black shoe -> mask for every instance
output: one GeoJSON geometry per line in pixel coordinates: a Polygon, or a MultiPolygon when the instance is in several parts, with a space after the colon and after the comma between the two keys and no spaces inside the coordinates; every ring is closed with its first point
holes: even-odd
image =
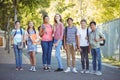
{"type": "Polygon", "coordinates": [[[56,72],[60,72],[64,70],[60,68],[59,68],[54,71],[56,72]]]}
{"type": "Polygon", "coordinates": [[[43,69],[44,71],[48,71],[48,67],[44,67],[43,69]]]}

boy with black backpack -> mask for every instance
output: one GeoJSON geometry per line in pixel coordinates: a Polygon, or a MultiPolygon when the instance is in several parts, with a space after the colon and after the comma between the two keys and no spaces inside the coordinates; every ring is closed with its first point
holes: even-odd
{"type": "Polygon", "coordinates": [[[15,56],[16,66],[16,70],[23,70],[22,65],[22,52],[23,44],[24,38],[23,40],[24,35],[24,31],[21,27],[20,29],[20,23],[21,22],[17,21],[15,23],[15,29],[12,30],[11,35],[11,36],[13,40],[13,45],[15,56]]]}
{"type": "Polygon", "coordinates": [[[72,72],[77,73],[79,72],[76,70],[76,59],[75,54],[76,56],[75,52],[76,48],[79,48],[78,43],[78,39],[77,30],[76,26],[73,25],[73,19],[71,18],[69,18],[67,19],[68,27],[66,27],[64,31],[65,31],[64,34],[64,49],[66,50],[67,62],[67,68],[64,72],[66,73],[71,71],[71,68],[70,67],[72,66],[72,72]],[[71,66],[70,63],[70,59],[72,56],[72,64],[71,66]]]}
{"type": "Polygon", "coordinates": [[[89,39],[90,44],[91,48],[92,59],[93,69],[92,74],[101,75],[102,75],[102,64],[101,57],[100,48],[101,44],[100,43],[101,41],[105,41],[105,37],[103,33],[96,27],[96,22],[95,21],[91,21],[90,23],[90,27],[92,31],[90,32],[89,39]]]}

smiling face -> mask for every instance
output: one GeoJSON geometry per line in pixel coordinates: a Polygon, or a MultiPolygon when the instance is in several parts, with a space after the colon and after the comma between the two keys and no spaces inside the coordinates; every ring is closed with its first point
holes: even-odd
{"type": "Polygon", "coordinates": [[[73,24],[73,20],[70,19],[67,21],[68,25],[72,25],[73,24]]]}
{"type": "Polygon", "coordinates": [[[62,18],[61,15],[57,14],[56,14],[54,18],[54,22],[57,23],[62,22],[62,18]]]}
{"type": "Polygon", "coordinates": [[[44,19],[44,23],[49,23],[49,17],[45,17],[44,19]]]}
{"type": "Polygon", "coordinates": [[[60,16],[58,14],[56,15],[55,16],[55,20],[60,20],[60,16]]]}
{"type": "Polygon", "coordinates": [[[92,30],[93,32],[95,30],[96,26],[93,22],[90,26],[90,27],[92,30]]]}
{"type": "Polygon", "coordinates": [[[15,24],[15,28],[18,28],[16,29],[20,28],[20,22],[16,22],[15,24]]]}
{"type": "Polygon", "coordinates": [[[34,24],[31,20],[28,25],[29,25],[30,28],[33,28],[34,24]]]}
{"type": "Polygon", "coordinates": [[[84,28],[86,27],[86,22],[82,21],[84,22],[81,22],[81,27],[84,28]]]}

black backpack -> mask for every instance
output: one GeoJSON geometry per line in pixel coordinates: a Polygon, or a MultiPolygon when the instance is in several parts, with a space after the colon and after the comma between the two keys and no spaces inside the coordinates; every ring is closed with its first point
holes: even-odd
{"type": "MultiPolygon", "coordinates": [[[[106,41],[107,40],[103,40],[103,43],[100,43],[100,46],[104,46],[106,41]]],[[[101,35],[100,38],[102,38],[101,35]]]]}
{"type": "MultiPolygon", "coordinates": [[[[101,44],[100,42],[100,46],[104,46],[106,41],[104,39],[101,44]]],[[[101,38],[103,37],[99,35],[100,39],[101,38]]]]}

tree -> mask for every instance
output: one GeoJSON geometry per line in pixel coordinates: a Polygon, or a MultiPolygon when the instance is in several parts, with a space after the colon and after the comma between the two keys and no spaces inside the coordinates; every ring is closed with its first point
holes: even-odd
{"type": "MultiPolygon", "coordinates": [[[[63,19],[66,20],[67,17],[72,17],[74,19],[74,23],[78,25],[81,19],[85,19],[89,22],[88,23],[93,20],[94,20],[98,23],[100,23],[108,21],[116,18],[120,18],[120,0],[88,0],[90,1],[86,0],[54,0],[56,1],[51,1],[50,6],[51,7],[45,8],[44,9],[48,14],[49,16],[50,14],[50,18],[54,18],[55,13],[59,13],[61,14],[63,19]]],[[[52,23],[53,21],[53,19],[52,19],[52,23]]]]}
{"type": "Polygon", "coordinates": [[[100,23],[112,20],[113,19],[120,18],[120,7],[119,3],[120,5],[120,0],[93,0],[92,3],[93,1],[95,8],[96,6],[96,12],[93,14],[96,15],[96,21],[100,22],[100,23]],[[98,17],[97,18],[97,16],[98,16],[98,17]]]}
{"type": "Polygon", "coordinates": [[[49,0],[43,1],[45,0],[8,0],[4,1],[6,0],[1,0],[0,2],[1,6],[0,4],[1,11],[0,9],[0,15],[1,17],[0,18],[2,18],[0,24],[0,28],[3,30],[5,30],[5,34],[7,45],[6,44],[6,49],[8,49],[8,51],[9,53],[10,51],[9,52],[10,48],[9,50],[10,47],[9,45],[10,43],[9,44],[10,38],[10,33],[9,35],[11,28],[10,26],[13,26],[15,21],[18,20],[19,17],[21,17],[21,15],[25,14],[24,11],[21,10],[27,9],[28,12],[26,14],[30,13],[31,14],[33,15],[34,12],[31,11],[36,11],[36,8],[41,7],[48,7],[49,5],[50,0],[49,2],[49,0]],[[9,47],[9,48],[8,48],[7,47],[8,45],[9,47]],[[14,10],[14,14],[13,12],[14,10]]]}

